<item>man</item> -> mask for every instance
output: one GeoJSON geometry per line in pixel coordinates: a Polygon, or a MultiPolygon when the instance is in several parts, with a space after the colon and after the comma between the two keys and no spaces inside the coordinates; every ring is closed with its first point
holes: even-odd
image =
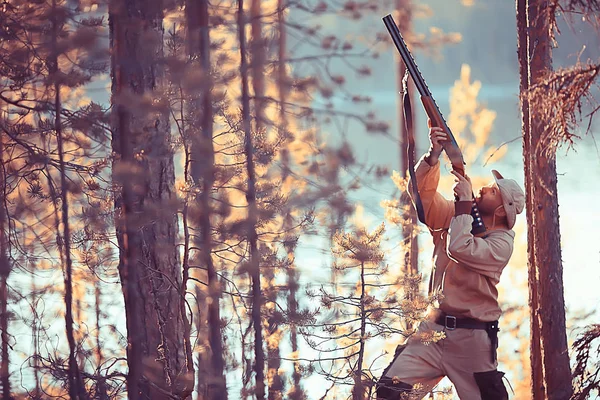
{"type": "Polygon", "coordinates": [[[504,178],[496,171],[492,171],[496,181],[481,189],[475,199],[486,228],[485,232],[476,236],[471,235],[473,218],[470,214],[473,193],[470,179],[452,171],[457,180],[454,186],[455,201],[447,200],[437,192],[440,173],[439,157],[442,151],[441,141],[449,140],[442,128],[432,127],[429,134],[431,146],[428,153],[420,159],[415,169],[415,174],[427,224],[433,237],[434,248],[433,265],[429,286],[429,294],[440,298],[419,327],[417,334],[412,336],[404,347],[400,347],[395,359],[385,371],[377,386],[377,399],[400,399],[402,394],[412,393],[418,395],[409,398],[420,398],[429,391],[446,375],[452,382],[460,398],[464,400],[480,400],[507,399],[508,395],[502,381],[503,373],[497,370],[496,358],[498,319],[501,314],[496,286],[512,254],[515,234],[512,230],[517,215],[523,211],[525,199],[523,191],[514,180],[504,178]],[[446,336],[442,340],[427,345],[422,342],[421,333],[442,330],[446,336]]]}

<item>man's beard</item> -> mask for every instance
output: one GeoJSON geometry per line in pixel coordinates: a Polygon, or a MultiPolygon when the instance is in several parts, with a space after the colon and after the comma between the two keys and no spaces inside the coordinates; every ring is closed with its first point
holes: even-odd
{"type": "Polygon", "coordinates": [[[496,209],[496,206],[492,205],[485,201],[481,201],[483,200],[478,196],[475,200],[480,213],[483,216],[493,216],[494,213],[496,209]]]}

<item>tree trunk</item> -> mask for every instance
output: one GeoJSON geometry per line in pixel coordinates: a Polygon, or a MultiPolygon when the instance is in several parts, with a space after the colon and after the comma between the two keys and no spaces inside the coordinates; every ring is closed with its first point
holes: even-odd
{"type": "Polygon", "coordinates": [[[112,54],[112,89],[114,113],[112,146],[114,155],[113,175],[119,189],[115,196],[115,209],[117,234],[120,250],[119,269],[125,302],[127,325],[129,374],[127,381],[129,399],[163,399],[173,395],[185,397],[191,393],[193,386],[193,375],[188,374],[186,366],[184,318],[180,306],[181,273],[176,245],[176,237],[178,233],[177,215],[175,207],[173,155],[169,144],[170,134],[168,112],[158,92],[163,82],[163,71],[159,59],[163,54],[162,0],[127,0],[122,2],[111,1],[109,11],[109,20],[112,54]]]}
{"type": "Polygon", "coordinates": [[[255,128],[258,133],[262,130],[267,122],[265,118],[265,88],[264,69],[266,62],[266,54],[265,41],[262,35],[262,25],[261,4],[261,0],[251,0],[250,16],[252,39],[250,43],[250,50],[252,55],[251,60],[252,82],[252,86],[254,93],[254,98],[255,128]]]}
{"type": "MultiPolygon", "coordinates": [[[[546,158],[540,145],[540,138],[544,131],[546,122],[535,118],[535,110],[529,110],[529,137],[524,140],[529,146],[529,152],[524,154],[525,164],[530,170],[527,178],[531,180],[531,189],[528,193],[533,226],[533,257],[537,272],[537,290],[538,312],[533,312],[533,318],[538,318],[540,332],[542,360],[545,389],[548,399],[568,399],[572,393],[572,386],[566,332],[565,311],[558,208],[556,162],[555,157],[546,158]]],[[[548,0],[527,0],[529,73],[529,86],[533,85],[542,77],[552,69],[550,28],[549,21],[550,4],[548,0]]]]}
{"type": "MultiPolygon", "coordinates": [[[[264,273],[267,286],[265,296],[269,306],[268,310],[267,355],[267,364],[268,400],[283,400],[285,383],[280,373],[281,363],[281,355],[280,348],[281,340],[284,335],[279,319],[277,307],[279,291],[275,278],[277,268],[267,268],[264,273]]],[[[287,153],[285,146],[289,143],[287,132],[287,122],[285,114],[285,100],[287,96],[285,56],[285,42],[284,7],[283,0],[278,0],[277,5],[278,53],[278,61],[276,69],[277,76],[276,80],[279,93],[279,119],[276,125],[282,148],[280,151],[283,168],[289,168],[289,158],[281,153],[287,153]]],[[[293,256],[287,247],[287,259],[290,263],[286,265],[286,269],[288,284],[286,289],[290,290],[290,279],[294,272],[293,256]]],[[[284,217],[283,227],[284,235],[288,233],[288,229],[294,229],[285,224],[292,220],[289,209],[284,217]]],[[[259,22],[255,29],[259,37],[254,39],[261,38],[260,15],[253,15],[259,22]]],[[[258,68],[259,78],[262,79],[264,73],[262,69],[263,64],[254,66],[258,68]]],[[[264,47],[258,42],[258,53],[263,53],[264,47]]],[[[282,185],[285,178],[287,173],[282,173],[282,185]]],[[[263,63],[265,57],[261,55],[263,63]]],[[[292,324],[289,329],[294,329],[292,324]]],[[[288,297],[288,306],[290,298],[288,297]]]]}
{"type": "Polygon", "coordinates": [[[72,399],[83,399],[87,397],[81,377],[76,357],[77,353],[73,327],[74,321],[72,307],[73,300],[72,285],[72,260],[70,250],[71,245],[70,234],[68,196],[62,138],[62,130],[60,112],[61,108],[60,91],[59,85],[55,83],[55,130],[57,135],[60,170],[60,178],[61,212],[63,228],[61,247],[65,257],[65,269],[64,276],[65,292],[64,296],[65,304],[65,314],[66,334],[69,347],[69,358],[68,362],[69,368],[69,394],[72,399]]]}
{"type": "Polygon", "coordinates": [[[365,308],[365,291],[366,287],[365,276],[365,263],[361,261],[360,284],[361,291],[360,300],[360,309],[359,307],[361,325],[360,332],[358,358],[354,373],[354,385],[352,393],[352,400],[364,400],[365,396],[365,389],[362,380],[362,375],[363,369],[365,348],[366,332],[366,324],[367,322],[365,308]]]}
{"type": "MultiPolygon", "coordinates": [[[[415,232],[418,222],[416,211],[411,202],[407,192],[405,191],[401,194],[400,201],[400,205],[406,207],[403,220],[407,222],[402,226],[403,248],[404,252],[403,265],[404,272],[411,275],[415,275],[419,273],[418,262],[418,240],[415,232]]],[[[414,108],[411,116],[413,123],[413,128],[412,132],[408,132],[404,118],[404,113],[401,98],[398,114],[400,117],[400,161],[401,175],[405,176],[409,167],[407,154],[408,146],[407,135],[415,137],[415,119],[414,108]]],[[[410,32],[412,28],[412,7],[411,0],[397,0],[397,9],[399,13],[398,23],[404,32],[410,32]]],[[[398,57],[398,89],[400,93],[403,90],[402,85],[402,79],[406,71],[406,67],[400,57],[398,57]]],[[[414,87],[409,79],[408,90],[408,95],[412,104],[414,104],[414,87]]]]}
{"type": "MultiPolygon", "coordinates": [[[[9,345],[8,322],[8,312],[7,308],[8,300],[8,294],[7,281],[10,270],[7,256],[1,256],[0,263],[0,333],[2,341],[2,347],[1,352],[2,358],[0,366],[0,383],[2,386],[2,400],[8,400],[12,399],[11,394],[9,364],[9,345]]],[[[4,203],[2,203],[2,208],[4,208],[4,203]]],[[[4,229],[2,225],[2,230],[4,229]]]]}
{"type": "Polygon", "coordinates": [[[104,361],[104,356],[102,350],[103,344],[101,340],[101,322],[102,314],[101,310],[102,306],[102,296],[100,280],[97,276],[94,276],[95,313],[96,325],[95,330],[96,328],[96,379],[98,379],[96,393],[96,397],[100,400],[109,400],[108,391],[106,380],[102,374],[102,368],[104,361]]]}
{"type": "MultiPolygon", "coordinates": [[[[240,52],[240,69],[242,85],[242,124],[245,137],[244,148],[246,159],[248,186],[246,196],[248,207],[248,238],[250,249],[250,258],[249,269],[251,277],[252,293],[252,319],[255,341],[255,361],[254,368],[256,379],[255,395],[257,400],[265,400],[265,387],[264,378],[265,360],[263,346],[261,309],[262,305],[262,299],[260,277],[260,263],[257,242],[258,238],[256,230],[257,214],[254,161],[253,156],[252,135],[250,111],[250,98],[248,82],[248,66],[246,58],[245,17],[243,0],[238,0],[238,21],[240,52]]],[[[262,93],[260,83],[263,79],[259,76],[257,80],[256,73],[253,82],[255,95],[257,99],[255,112],[257,124],[262,120],[261,100],[262,93]]],[[[252,0],[251,13],[254,17],[260,11],[260,1],[252,0]]],[[[252,26],[254,44],[257,39],[254,22],[252,26]]],[[[254,70],[258,65],[254,63],[254,70]]]]}
{"type": "MultiPolygon", "coordinates": [[[[287,303],[289,316],[292,320],[289,326],[290,332],[290,342],[292,353],[297,356],[299,351],[298,342],[297,322],[298,314],[298,305],[297,294],[299,287],[298,279],[295,262],[295,240],[290,233],[285,240],[285,248],[287,255],[289,265],[287,267],[287,303]]],[[[290,400],[300,400],[306,397],[300,383],[301,379],[300,366],[299,361],[293,361],[292,382],[292,386],[287,393],[290,400]]],[[[289,213],[285,216],[284,229],[286,232],[290,231],[292,226],[292,217],[289,213]]]]}
{"type": "MultiPolygon", "coordinates": [[[[10,375],[9,370],[9,347],[8,320],[8,293],[7,280],[12,268],[10,262],[8,255],[8,243],[5,231],[9,226],[6,213],[6,183],[5,174],[6,168],[4,162],[4,136],[0,136],[0,333],[2,342],[1,349],[0,374],[0,383],[2,386],[2,399],[7,400],[11,399],[10,375]]],[[[4,117],[0,113],[0,118],[4,117]]]]}
{"type": "MultiPolygon", "coordinates": [[[[533,201],[531,167],[527,155],[532,154],[529,121],[529,104],[525,96],[521,96],[523,143],[525,185],[526,197],[528,270],[529,300],[530,320],[530,353],[531,375],[531,386],[532,400],[544,400],[545,392],[543,380],[542,358],[539,338],[538,301],[536,267],[533,246],[535,233],[534,228],[532,199],[533,201]]],[[[517,31],[518,39],[517,44],[520,75],[520,93],[524,94],[529,89],[529,71],[527,38],[527,0],[516,0],[517,31]]]]}
{"type": "MultiPolygon", "coordinates": [[[[416,275],[419,273],[418,260],[419,253],[417,232],[418,220],[416,210],[412,203],[407,191],[403,191],[400,196],[400,206],[404,207],[402,231],[402,249],[403,253],[402,268],[404,274],[409,275],[416,275]]],[[[412,130],[408,131],[405,119],[403,106],[404,96],[400,96],[398,112],[400,129],[400,172],[402,176],[406,176],[409,168],[408,157],[408,137],[415,138],[415,116],[414,107],[411,106],[412,130]]],[[[397,0],[397,9],[399,14],[398,23],[405,35],[411,31],[412,27],[412,0],[397,0]]],[[[406,71],[406,66],[401,57],[397,57],[398,61],[398,91],[402,94],[403,90],[402,80],[406,71]]],[[[408,96],[411,104],[415,104],[414,99],[414,86],[411,79],[407,82],[408,96]]],[[[407,331],[413,329],[414,323],[407,319],[404,319],[403,323],[407,331]]],[[[410,291],[406,295],[409,300],[413,300],[413,295],[410,291]]]]}
{"type": "MultiPolygon", "coordinates": [[[[83,399],[87,397],[77,361],[77,346],[75,342],[73,326],[74,322],[72,307],[72,271],[71,244],[69,216],[69,208],[68,191],[65,168],[63,134],[61,112],[62,107],[60,93],[57,42],[60,28],[57,19],[58,12],[56,0],[53,0],[51,16],[52,28],[52,47],[49,59],[49,70],[50,78],[53,82],[54,96],[54,128],[56,136],[59,160],[60,178],[61,221],[63,226],[62,239],[58,249],[64,254],[65,265],[64,278],[65,323],[67,340],[69,347],[68,367],[69,395],[71,399],[83,399]]],[[[57,222],[57,235],[60,235],[57,222]]]]}
{"type": "Polygon", "coordinates": [[[29,301],[31,305],[32,317],[32,355],[33,371],[35,386],[33,393],[31,393],[31,397],[36,400],[42,398],[42,391],[40,385],[40,378],[39,374],[40,366],[39,340],[38,329],[37,305],[38,297],[36,283],[36,270],[35,263],[32,263],[30,274],[31,281],[30,292],[31,295],[29,301]]]}
{"type": "Polygon", "coordinates": [[[198,199],[200,214],[199,222],[201,235],[200,251],[202,264],[206,267],[208,288],[207,314],[208,340],[210,351],[210,363],[207,392],[208,398],[218,400],[227,398],[226,384],[224,370],[220,309],[221,290],[212,255],[213,243],[211,217],[211,196],[214,184],[214,160],[212,88],[210,38],[208,0],[197,1],[188,0],[186,6],[189,39],[188,43],[190,56],[199,58],[201,67],[205,74],[205,80],[199,101],[193,106],[195,123],[200,128],[201,136],[195,134],[191,142],[191,177],[194,183],[201,186],[201,192],[198,199]]]}
{"type": "MultiPolygon", "coordinates": [[[[297,292],[299,288],[298,279],[295,262],[295,254],[296,242],[293,231],[293,217],[289,209],[284,217],[283,231],[285,232],[284,247],[286,251],[288,264],[286,269],[287,289],[287,306],[292,322],[289,326],[290,332],[290,342],[292,353],[297,355],[298,349],[298,333],[296,321],[298,310],[297,292]]],[[[277,82],[279,93],[280,110],[279,115],[279,122],[280,136],[286,136],[286,145],[293,139],[288,137],[288,122],[286,112],[286,105],[289,89],[286,60],[287,54],[287,39],[285,21],[285,11],[286,5],[284,0],[278,0],[277,5],[278,47],[277,82]]],[[[300,381],[301,381],[300,365],[298,361],[293,361],[292,384],[287,394],[289,400],[299,400],[305,397],[300,381]]],[[[293,179],[289,173],[290,165],[290,155],[287,147],[283,149],[281,158],[283,166],[282,182],[288,179],[293,179]]]]}

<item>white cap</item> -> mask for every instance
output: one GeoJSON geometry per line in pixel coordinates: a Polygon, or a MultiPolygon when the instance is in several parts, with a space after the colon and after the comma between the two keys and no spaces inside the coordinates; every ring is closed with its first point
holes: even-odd
{"type": "Polygon", "coordinates": [[[492,173],[499,188],[501,195],[504,208],[506,212],[508,226],[511,230],[516,221],[516,216],[522,212],[525,206],[525,196],[524,192],[516,181],[512,179],[506,179],[496,170],[492,170],[492,173]]]}

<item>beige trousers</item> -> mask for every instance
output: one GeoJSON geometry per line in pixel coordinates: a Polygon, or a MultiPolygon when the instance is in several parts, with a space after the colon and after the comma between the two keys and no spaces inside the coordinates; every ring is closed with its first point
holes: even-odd
{"type": "Polygon", "coordinates": [[[491,342],[486,331],[479,329],[460,329],[450,330],[431,321],[423,321],[418,328],[418,333],[410,338],[406,347],[387,372],[386,376],[411,385],[421,384],[425,394],[435,387],[443,377],[447,376],[454,385],[460,400],[481,400],[481,395],[473,374],[477,372],[485,372],[497,369],[497,362],[492,362],[491,355],[491,342]],[[422,342],[423,336],[432,331],[445,331],[446,338],[434,343],[427,345],[422,342]]]}

